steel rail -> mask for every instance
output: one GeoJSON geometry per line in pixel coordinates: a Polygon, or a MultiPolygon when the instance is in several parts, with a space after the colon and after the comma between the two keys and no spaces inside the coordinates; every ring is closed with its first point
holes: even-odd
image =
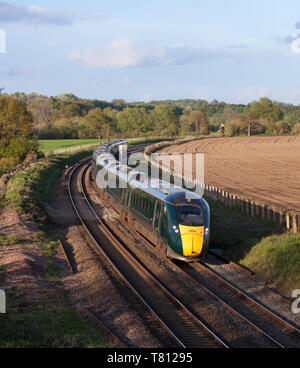
{"type": "Polygon", "coordinates": [[[236,294],[240,295],[242,297],[250,303],[254,305],[268,316],[279,323],[286,328],[295,333],[300,334],[300,330],[296,327],[282,318],[271,310],[259,302],[255,300],[232,283],[227,280],[208,267],[200,263],[196,263],[196,267],[198,267],[216,279],[236,294]]]}
{"type": "MultiPolygon", "coordinates": [[[[254,329],[262,336],[269,340],[273,344],[280,348],[286,348],[269,334],[256,325],[238,311],[223,300],[213,292],[190,275],[188,272],[184,270],[175,263],[168,258],[163,256],[166,262],[171,266],[175,268],[177,272],[184,274],[196,287],[202,290],[206,293],[212,297],[230,312],[254,329]]],[[[135,232],[150,249],[153,249],[153,245],[146,239],[142,236],[139,233],[135,232]]]]}
{"type": "MultiPolygon", "coordinates": [[[[88,167],[86,167],[81,174],[81,190],[87,205],[98,220],[101,230],[112,243],[129,259],[134,262],[135,266],[141,270],[155,285],[158,288],[176,305],[182,309],[192,320],[195,323],[205,332],[206,336],[210,336],[218,346],[229,347],[225,343],[196,317],[176,298],[162,285],[158,281],[158,280],[141,266],[137,261],[123,246],[114,236],[101,220],[94,210],[87,198],[83,185],[83,175],[88,167]]],[[[113,262],[109,255],[105,252],[92,234],[87,225],[81,216],[77,207],[73,199],[71,187],[71,182],[74,174],[79,167],[85,163],[81,162],[73,169],[70,175],[68,184],[69,196],[73,207],[82,224],[97,248],[114,269],[119,276],[134,294],[155,317],[160,323],[166,331],[180,347],[185,347],[185,345],[158,315],[142,296],[126,278],[113,262]]]]}

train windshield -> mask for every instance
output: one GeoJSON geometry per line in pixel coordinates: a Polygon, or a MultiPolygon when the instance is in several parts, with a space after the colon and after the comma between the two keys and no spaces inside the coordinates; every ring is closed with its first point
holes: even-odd
{"type": "Polygon", "coordinates": [[[204,226],[204,215],[203,211],[201,207],[188,205],[183,205],[185,206],[179,206],[177,207],[178,219],[179,224],[185,226],[196,226],[194,227],[204,226]]]}

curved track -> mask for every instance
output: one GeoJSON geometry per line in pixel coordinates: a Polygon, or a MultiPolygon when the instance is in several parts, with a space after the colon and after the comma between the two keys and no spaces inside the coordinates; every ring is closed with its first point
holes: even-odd
{"type": "Polygon", "coordinates": [[[78,217],[92,241],[94,245],[104,258],[108,261],[120,278],[127,286],[162,325],[166,332],[176,343],[179,347],[227,347],[226,343],[219,338],[169,291],[134,258],[121,244],[104,224],[93,209],[85,193],[83,178],[85,171],[88,166],[84,161],[74,167],[70,175],[68,184],[70,200],[78,217]]]}
{"type": "MultiPolygon", "coordinates": [[[[136,259],[132,256],[114,235],[98,215],[89,200],[83,179],[88,166],[85,162],[81,162],[72,171],[69,180],[69,195],[74,208],[79,218],[99,252],[109,261],[116,272],[126,285],[153,315],[178,346],[183,347],[229,347],[218,336],[199,319],[198,315],[194,315],[192,311],[185,307],[183,302],[174,295],[136,259]]],[[[274,347],[300,347],[300,331],[292,325],[268,309],[204,265],[196,263],[192,265],[180,263],[180,267],[176,266],[178,272],[184,274],[191,279],[195,286],[209,295],[225,309],[247,324],[249,328],[259,334],[274,347]]]]}
{"type": "Polygon", "coordinates": [[[192,264],[181,264],[180,268],[196,281],[200,283],[201,287],[205,288],[229,308],[232,309],[256,329],[259,333],[279,347],[286,348],[300,348],[300,330],[296,327],[250,296],[210,268],[206,265],[199,263],[192,264]]]}
{"type": "MultiPolygon", "coordinates": [[[[213,298],[215,302],[222,306],[223,309],[228,311],[258,333],[273,346],[279,348],[300,348],[300,330],[296,327],[262,304],[251,297],[233,284],[211,269],[206,265],[197,262],[193,263],[186,263],[178,261],[172,261],[166,258],[165,259],[166,262],[174,266],[178,274],[182,274],[188,277],[192,282],[194,287],[202,291],[213,298]]],[[[140,235],[140,239],[152,249],[152,245],[140,235]]]]}

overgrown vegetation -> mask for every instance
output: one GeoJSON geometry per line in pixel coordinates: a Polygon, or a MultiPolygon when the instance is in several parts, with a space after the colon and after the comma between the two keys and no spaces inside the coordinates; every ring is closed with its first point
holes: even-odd
{"type": "Polygon", "coordinates": [[[0,98],[0,173],[20,163],[25,160],[32,160],[38,156],[38,146],[32,135],[32,127],[33,121],[31,113],[27,109],[26,103],[8,95],[2,95],[0,98]]]}
{"type": "Polygon", "coordinates": [[[300,288],[300,254],[299,250],[300,242],[300,235],[291,234],[284,229],[278,227],[269,221],[254,217],[254,218],[241,214],[237,208],[232,208],[225,206],[222,202],[208,199],[211,209],[211,248],[217,248],[222,249],[227,257],[236,261],[248,267],[267,281],[274,283],[284,292],[289,293],[296,288],[300,288]]]}
{"type": "Polygon", "coordinates": [[[67,165],[69,166],[92,153],[91,149],[70,154],[70,153],[58,155],[52,157],[40,159],[35,165],[24,170],[13,176],[9,181],[7,185],[7,191],[5,197],[5,201],[6,205],[19,210],[30,215],[34,218],[34,216],[41,216],[42,207],[39,203],[43,202],[50,203],[51,193],[62,168],[67,165]]]}
{"type": "MultiPolygon", "coordinates": [[[[25,213],[40,226],[40,230],[34,233],[31,243],[43,251],[46,261],[46,266],[44,270],[44,276],[51,285],[51,291],[39,294],[38,301],[32,298],[24,292],[20,292],[13,290],[7,292],[7,308],[9,312],[1,317],[0,332],[0,347],[61,347],[107,347],[108,342],[103,339],[97,327],[88,322],[83,322],[73,308],[61,285],[59,269],[54,258],[58,247],[58,242],[54,235],[50,232],[45,224],[46,219],[41,202],[49,202],[56,181],[61,169],[67,165],[71,165],[81,159],[91,154],[91,151],[84,151],[73,154],[65,154],[54,157],[41,159],[33,166],[17,174],[10,179],[5,199],[5,205],[25,213]]],[[[15,237],[6,237],[0,236],[0,247],[23,243],[22,239],[15,237]]],[[[0,287],[5,288],[5,268],[0,265],[0,287]]]]}
{"type": "Polygon", "coordinates": [[[288,234],[284,234],[280,235],[274,235],[263,239],[254,246],[248,253],[241,263],[255,271],[256,273],[264,278],[273,282],[282,289],[289,292],[300,287],[300,254],[299,250],[300,244],[300,235],[288,234]]]}
{"type": "MultiPolygon", "coordinates": [[[[24,293],[18,292],[8,291],[6,296],[7,302],[7,314],[1,316],[0,333],[0,348],[36,348],[40,347],[47,348],[72,348],[95,347],[100,348],[107,347],[107,343],[100,337],[96,327],[90,323],[84,322],[80,319],[62,290],[57,287],[56,294],[51,297],[48,296],[39,303],[29,300],[24,297],[24,293]]],[[[0,277],[0,287],[3,282],[0,277]]]]}

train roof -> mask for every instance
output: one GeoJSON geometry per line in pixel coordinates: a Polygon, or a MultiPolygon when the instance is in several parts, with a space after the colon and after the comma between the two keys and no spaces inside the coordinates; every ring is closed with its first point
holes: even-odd
{"type": "Polygon", "coordinates": [[[115,141],[104,144],[94,150],[94,154],[97,156],[96,161],[97,163],[102,165],[110,172],[126,182],[131,186],[142,190],[149,194],[154,196],[162,200],[168,199],[168,203],[176,205],[185,202],[184,199],[188,197],[190,201],[199,203],[200,196],[190,191],[185,190],[181,187],[177,186],[156,178],[149,178],[145,173],[137,171],[134,169],[117,161],[114,156],[110,151],[112,147],[128,143],[125,139],[120,141],[115,141]]]}

